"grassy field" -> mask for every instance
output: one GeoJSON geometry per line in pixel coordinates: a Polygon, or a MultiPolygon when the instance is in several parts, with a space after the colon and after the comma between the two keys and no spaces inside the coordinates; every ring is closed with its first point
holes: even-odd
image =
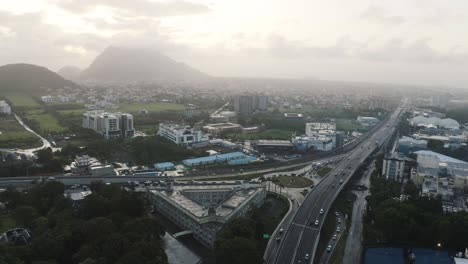
{"type": "Polygon", "coordinates": [[[157,133],[159,126],[159,124],[155,124],[157,125],[136,125],[135,128],[136,130],[141,131],[146,134],[149,135],[155,135],[157,133]]]}
{"type": "Polygon", "coordinates": [[[8,230],[16,227],[16,225],[15,220],[8,216],[0,216],[0,234],[8,230]]]}
{"type": "Polygon", "coordinates": [[[42,106],[31,96],[26,94],[18,93],[9,93],[4,96],[12,103],[12,105],[15,107],[35,108],[38,108],[42,106]]]}
{"type": "Polygon", "coordinates": [[[318,175],[321,176],[325,176],[330,170],[331,172],[331,168],[327,167],[324,167],[320,168],[317,172],[318,175]]]}
{"type": "Polygon", "coordinates": [[[60,114],[69,115],[77,115],[77,116],[82,114],[88,110],[85,108],[81,108],[79,109],[62,110],[58,110],[58,111],[60,114]]]}
{"type": "Polygon", "coordinates": [[[258,140],[262,139],[277,140],[290,140],[291,138],[292,132],[287,130],[274,129],[270,129],[268,130],[262,131],[257,133],[245,134],[230,134],[226,135],[226,139],[227,138],[238,140],[258,140]]]}
{"type": "Polygon", "coordinates": [[[115,110],[111,110],[114,112],[125,112],[134,113],[139,112],[139,111],[144,109],[149,111],[150,112],[176,111],[181,111],[185,109],[185,106],[181,104],[174,103],[156,102],[152,102],[150,103],[125,103],[119,104],[120,108],[115,110]]]}
{"type": "Polygon", "coordinates": [[[349,131],[360,130],[360,131],[369,129],[369,127],[365,127],[359,124],[356,120],[350,119],[338,119],[337,118],[336,123],[337,130],[345,131],[349,131]]]}
{"type": "Polygon", "coordinates": [[[40,126],[40,130],[46,132],[48,131],[53,132],[62,132],[66,130],[66,128],[60,125],[58,121],[55,117],[50,114],[35,110],[36,111],[27,111],[26,114],[26,118],[31,120],[35,120],[40,126]]]}
{"type": "Polygon", "coordinates": [[[11,116],[0,116],[0,148],[28,148],[37,147],[41,146],[41,142],[38,137],[31,133],[25,130],[17,121],[14,117],[10,115],[11,116]]]}
{"type": "Polygon", "coordinates": [[[281,183],[284,187],[291,188],[303,188],[311,186],[313,183],[313,181],[309,179],[299,176],[279,176],[275,178],[279,181],[280,185],[281,183]]]}

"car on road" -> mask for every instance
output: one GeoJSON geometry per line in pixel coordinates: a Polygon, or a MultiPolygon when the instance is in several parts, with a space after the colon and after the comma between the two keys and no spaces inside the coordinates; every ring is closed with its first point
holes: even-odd
{"type": "Polygon", "coordinates": [[[50,181],[54,181],[56,179],[53,177],[49,177],[48,180],[50,181]]]}
{"type": "Polygon", "coordinates": [[[332,189],[335,188],[335,184],[334,183],[331,187],[332,189]]]}
{"type": "Polygon", "coordinates": [[[277,236],[275,240],[278,242],[282,239],[281,238],[280,236],[277,236]]]}
{"type": "Polygon", "coordinates": [[[342,184],[343,183],[343,179],[340,179],[339,184],[342,184]]]}
{"type": "Polygon", "coordinates": [[[337,228],[337,233],[339,233],[341,231],[339,225],[337,228]]]}
{"type": "Polygon", "coordinates": [[[338,223],[341,224],[341,220],[342,219],[338,218],[338,223]]]}
{"type": "Polygon", "coordinates": [[[322,209],[320,209],[320,215],[323,215],[324,214],[324,210],[322,209]]]}
{"type": "Polygon", "coordinates": [[[335,235],[337,234],[333,235],[332,239],[335,240],[337,239],[337,235],[335,235]]]}
{"type": "Polygon", "coordinates": [[[339,214],[336,210],[335,212],[335,215],[338,216],[339,216],[339,214]]]}
{"type": "Polygon", "coordinates": [[[327,246],[327,251],[330,252],[332,248],[332,246],[330,245],[327,246]]]}
{"type": "Polygon", "coordinates": [[[305,254],[304,259],[305,260],[309,260],[310,257],[309,254],[305,254]]]}
{"type": "Polygon", "coordinates": [[[279,230],[280,234],[283,233],[284,229],[282,228],[279,230]]]}
{"type": "Polygon", "coordinates": [[[318,226],[319,225],[319,221],[318,218],[315,222],[315,225],[318,226]]]}

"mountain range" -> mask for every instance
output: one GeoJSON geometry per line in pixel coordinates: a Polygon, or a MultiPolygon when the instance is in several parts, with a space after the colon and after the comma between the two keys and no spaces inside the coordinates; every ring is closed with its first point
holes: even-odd
{"type": "Polygon", "coordinates": [[[83,81],[124,82],[149,82],[161,80],[185,80],[189,81],[198,80],[209,78],[209,76],[183,63],[179,63],[156,50],[152,49],[137,49],[117,47],[110,46],[99,55],[95,59],[88,67],[81,72],[78,79],[83,81]]]}

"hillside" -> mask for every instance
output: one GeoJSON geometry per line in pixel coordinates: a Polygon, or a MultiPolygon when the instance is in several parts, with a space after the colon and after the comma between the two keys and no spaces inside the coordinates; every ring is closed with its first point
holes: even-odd
{"type": "Polygon", "coordinates": [[[63,67],[57,71],[57,74],[64,78],[68,80],[74,80],[78,79],[81,73],[81,69],[77,67],[73,66],[65,66],[63,67]]]}
{"type": "Polygon", "coordinates": [[[74,86],[75,84],[61,77],[56,73],[51,71],[44,67],[28,64],[7,64],[9,65],[0,66],[0,92],[11,91],[23,91],[32,94],[41,93],[47,90],[48,88],[55,89],[63,88],[65,86],[74,86]]]}
{"type": "Polygon", "coordinates": [[[94,60],[88,68],[83,71],[80,77],[81,80],[106,81],[131,82],[148,82],[160,80],[198,80],[208,78],[207,75],[183,63],[179,63],[168,57],[153,49],[135,49],[115,47],[109,47],[94,60]]]}

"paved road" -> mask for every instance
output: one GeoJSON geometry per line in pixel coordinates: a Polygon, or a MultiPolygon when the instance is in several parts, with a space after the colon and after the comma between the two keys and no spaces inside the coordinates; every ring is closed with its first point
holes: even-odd
{"type": "Polygon", "coordinates": [[[340,212],[336,212],[335,215],[336,219],[335,231],[332,236],[329,240],[327,246],[330,245],[332,250],[328,251],[328,248],[325,248],[325,250],[323,253],[319,263],[321,264],[325,264],[329,263],[330,260],[338,243],[346,231],[346,220],[343,214],[340,212]],[[339,226],[340,232],[337,231],[339,226]],[[337,216],[336,213],[338,214],[337,216]]]}
{"type": "Polygon", "coordinates": [[[32,133],[36,136],[41,139],[42,142],[42,146],[37,148],[23,149],[0,149],[1,150],[9,152],[13,152],[21,154],[26,154],[24,155],[30,156],[34,155],[34,152],[45,148],[52,147],[50,142],[46,139],[30,128],[17,114],[13,113],[14,116],[17,120],[25,129],[26,130],[32,133]]]}
{"type": "Polygon", "coordinates": [[[323,218],[320,214],[320,209],[324,209],[326,215],[331,205],[340,191],[356,170],[360,165],[376,148],[380,148],[390,137],[393,133],[400,116],[401,108],[398,108],[387,121],[385,125],[382,126],[371,135],[363,141],[353,150],[349,152],[348,156],[339,163],[308,195],[285,230],[284,239],[282,239],[277,250],[270,250],[271,254],[265,258],[267,263],[289,264],[298,263],[310,263],[314,256],[318,242],[323,218]],[[322,219],[316,227],[313,223],[317,219],[322,219]],[[309,260],[305,258],[306,254],[309,254],[309,260]]]}
{"type": "MultiPolygon", "coordinates": [[[[361,263],[362,244],[363,224],[363,219],[366,209],[367,202],[365,198],[369,193],[369,189],[364,191],[354,191],[357,196],[354,204],[350,228],[346,243],[344,255],[347,257],[343,259],[343,264],[348,264],[361,263]]],[[[375,169],[375,163],[372,163],[369,169],[366,173],[360,180],[359,184],[366,186],[368,189],[370,185],[370,178],[372,173],[375,169]]]]}

